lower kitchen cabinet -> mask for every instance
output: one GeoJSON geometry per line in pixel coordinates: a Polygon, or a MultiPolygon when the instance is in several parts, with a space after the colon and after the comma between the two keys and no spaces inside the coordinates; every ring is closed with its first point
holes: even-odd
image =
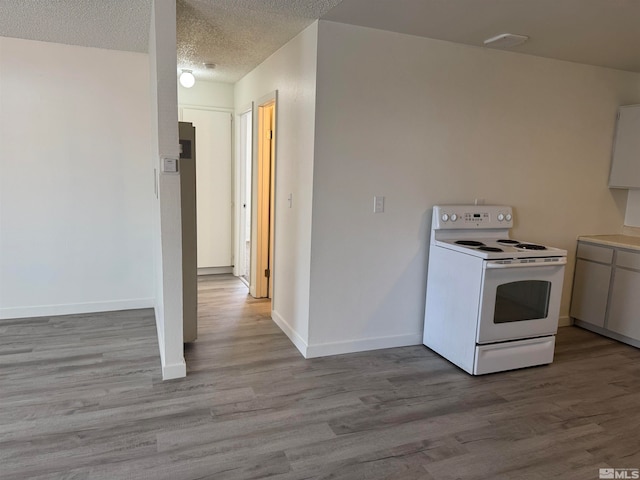
{"type": "Polygon", "coordinates": [[[604,327],[609,291],[609,287],[612,267],[609,265],[605,265],[578,258],[576,263],[570,316],[600,327],[604,327]]]}
{"type": "MultiPolygon", "coordinates": [[[[640,340],[640,272],[629,270],[622,268],[616,268],[615,275],[610,297],[611,298],[607,325],[607,329],[625,336],[640,340]]],[[[640,254],[636,254],[639,258],[640,254]]]]}
{"type": "Polygon", "coordinates": [[[577,325],[634,345],[640,347],[640,251],[611,246],[597,245],[579,240],[578,246],[570,314],[577,325]]]}

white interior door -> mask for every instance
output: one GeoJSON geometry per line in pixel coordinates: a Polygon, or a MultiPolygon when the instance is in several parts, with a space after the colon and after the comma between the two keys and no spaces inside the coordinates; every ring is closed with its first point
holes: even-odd
{"type": "Polygon", "coordinates": [[[231,113],[191,108],[183,108],[182,116],[184,121],[193,123],[196,128],[196,165],[198,268],[231,267],[232,263],[232,172],[231,149],[232,142],[231,127],[231,113]]]}
{"type": "Polygon", "coordinates": [[[239,166],[239,225],[237,269],[238,275],[245,279],[247,283],[250,281],[250,262],[251,240],[251,203],[252,149],[252,111],[250,110],[240,115],[240,135],[238,160],[239,166]]]}

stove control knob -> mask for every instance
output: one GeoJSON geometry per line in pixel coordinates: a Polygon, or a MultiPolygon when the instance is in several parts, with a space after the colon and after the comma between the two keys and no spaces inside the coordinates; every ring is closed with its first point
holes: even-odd
{"type": "Polygon", "coordinates": [[[506,216],[502,213],[499,213],[497,217],[498,221],[502,222],[503,220],[504,222],[505,217],[506,216]]]}
{"type": "Polygon", "coordinates": [[[507,214],[505,218],[507,221],[511,221],[512,220],[512,216],[511,214],[507,214]]]}
{"type": "Polygon", "coordinates": [[[452,216],[450,217],[452,222],[455,222],[458,218],[457,214],[453,213],[455,214],[450,215],[452,216]]]}
{"type": "Polygon", "coordinates": [[[443,215],[442,213],[441,219],[443,222],[447,222],[449,219],[449,215],[445,213],[443,215]]]}

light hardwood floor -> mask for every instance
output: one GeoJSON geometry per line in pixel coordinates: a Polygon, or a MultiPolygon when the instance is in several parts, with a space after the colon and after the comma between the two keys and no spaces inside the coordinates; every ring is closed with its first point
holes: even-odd
{"type": "Polygon", "coordinates": [[[0,321],[0,479],[176,479],[345,479],[470,479],[597,479],[601,467],[640,467],[640,350],[573,327],[560,329],[555,361],[552,365],[472,378],[422,346],[305,360],[269,318],[269,302],[249,298],[244,284],[229,276],[200,278],[200,330],[198,342],[187,347],[188,378],[161,382],[154,321],[150,310],[90,315],[0,321]]]}

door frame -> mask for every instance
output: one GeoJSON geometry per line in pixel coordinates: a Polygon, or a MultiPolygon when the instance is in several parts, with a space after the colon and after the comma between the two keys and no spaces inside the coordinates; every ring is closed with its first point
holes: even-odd
{"type": "Polygon", "coordinates": [[[254,137],[256,148],[254,148],[254,171],[252,177],[254,181],[253,189],[252,211],[251,279],[250,294],[257,298],[273,298],[275,282],[275,225],[276,207],[275,203],[277,151],[277,90],[259,99],[256,103],[257,107],[254,112],[254,137]],[[268,152],[263,141],[265,133],[264,115],[265,111],[272,107],[273,115],[270,126],[273,133],[268,152]],[[271,273],[267,280],[264,272],[267,268],[271,273]]]}
{"type": "Polygon", "coordinates": [[[230,266],[216,267],[198,267],[198,275],[205,275],[223,273],[233,273],[236,255],[235,246],[235,238],[236,222],[234,209],[236,204],[235,181],[235,160],[236,156],[235,139],[235,125],[234,110],[231,108],[186,104],[178,104],[178,115],[179,121],[184,121],[184,110],[196,110],[209,112],[229,114],[231,123],[230,132],[230,172],[229,183],[231,195],[231,201],[229,213],[231,222],[229,234],[230,246],[230,266]]]}
{"type": "MultiPolygon", "coordinates": [[[[253,226],[253,186],[254,131],[254,103],[252,102],[244,108],[240,109],[236,112],[236,128],[235,135],[236,141],[234,173],[234,199],[235,212],[234,217],[234,275],[239,278],[250,287],[251,279],[251,253],[248,259],[244,258],[245,262],[249,261],[249,276],[246,280],[243,278],[239,269],[239,260],[245,256],[243,252],[245,248],[243,241],[246,232],[242,224],[244,219],[243,210],[245,187],[243,186],[246,174],[247,155],[249,159],[249,168],[251,169],[250,202],[248,206],[250,219],[249,217],[250,231],[253,226]],[[249,139],[249,151],[245,153],[245,148],[242,144],[244,138],[242,130],[242,115],[251,114],[250,122],[251,132],[249,139]],[[242,156],[244,152],[246,156],[242,156]]],[[[252,230],[250,233],[252,238],[252,230]]]]}

